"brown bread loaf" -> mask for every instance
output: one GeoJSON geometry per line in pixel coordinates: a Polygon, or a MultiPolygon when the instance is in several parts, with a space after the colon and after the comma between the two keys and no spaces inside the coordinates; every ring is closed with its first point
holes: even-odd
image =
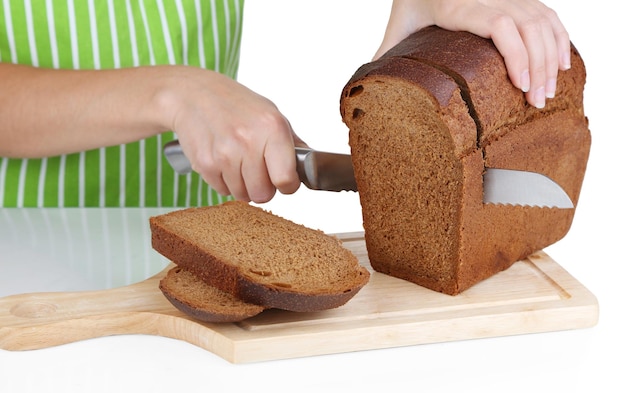
{"type": "MultiPolygon", "coordinates": [[[[184,292],[171,275],[160,286],[168,298],[178,300],[176,306],[188,313],[191,308],[206,316],[205,320],[214,319],[216,312],[204,311],[200,299],[209,297],[199,293],[209,291],[201,288],[200,283],[213,287],[243,302],[262,307],[307,312],[339,307],[352,298],[369,280],[370,273],[359,264],[356,256],[343,246],[338,238],[290,221],[257,207],[241,202],[234,201],[215,206],[184,209],[150,218],[153,248],[199,280],[188,284],[198,290],[184,292]]],[[[225,310],[226,315],[234,314],[233,310],[225,310]]],[[[191,281],[180,276],[181,281],[191,281]]]]}
{"type": "Polygon", "coordinates": [[[586,74],[584,64],[577,50],[572,47],[572,68],[559,74],[556,98],[548,100],[545,108],[540,110],[528,105],[522,93],[511,84],[502,58],[492,42],[469,33],[448,31],[435,27],[428,27],[410,36],[376,61],[363,65],[345,86],[341,98],[341,116],[351,132],[349,138],[362,210],[368,256],[374,269],[453,296],[506,268],[518,260],[561,239],[570,228],[576,210],[521,206],[483,204],[483,171],[489,167],[533,171],[549,176],[562,187],[576,206],[580,193],[590,148],[591,139],[583,109],[583,90],[586,74]]]}

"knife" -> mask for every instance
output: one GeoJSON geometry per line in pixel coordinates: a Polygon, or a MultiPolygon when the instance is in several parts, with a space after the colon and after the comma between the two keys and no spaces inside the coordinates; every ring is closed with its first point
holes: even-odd
{"type": "MultiPolygon", "coordinates": [[[[296,168],[301,182],[309,188],[313,190],[340,191],[357,191],[357,187],[355,179],[350,155],[325,152],[303,147],[295,147],[296,161],[296,168]]],[[[165,144],[163,151],[170,165],[178,174],[183,175],[192,172],[191,163],[185,155],[178,141],[174,140],[165,144]]]]}
{"type": "MultiPolygon", "coordinates": [[[[484,187],[483,196],[483,204],[503,204],[542,207],[573,208],[573,203],[567,194],[558,184],[548,177],[540,173],[516,170],[493,168],[486,168],[483,178],[484,187]]],[[[303,184],[313,190],[340,191],[357,191],[357,187],[350,155],[318,151],[310,148],[296,147],[295,151],[298,176],[303,184]]],[[[192,171],[191,165],[177,140],[166,143],[163,150],[166,158],[174,170],[179,174],[183,175],[192,171]]]]}

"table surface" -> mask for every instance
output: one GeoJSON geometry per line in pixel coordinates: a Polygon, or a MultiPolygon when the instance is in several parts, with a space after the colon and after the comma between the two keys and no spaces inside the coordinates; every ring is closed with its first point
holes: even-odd
{"type": "MultiPolygon", "coordinates": [[[[296,359],[234,365],[196,346],[173,339],[140,335],[99,338],[36,351],[14,352],[0,350],[0,392],[59,391],[153,391],[237,391],[259,387],[280,391],[355,391],[362,388],[390,390],[409,386],[432,391],[498,392],[557,391],[583,392],[598,391],[598,386],[611,386],[611,391],[626,391],[621,354],[626,351],[623,283],[626,261],[623,250],[624,226],[626,216],[620,191],[626,167],[621,152],[626,142],[621,97],[609,96],[625,90],[624,82],[605,70],[607,65],[626,64],[623,52],[588,34],[590,25],[601,26],[604,35],[625,38],[616,5],[605,0],[591,8],[561,0],[544,1],[558,11],[587,65],[588,81],[585,93],[585,107],[593,137],[592,152],[576,216],[567,237],[544,250],[598,298],[600,313],[599,323],[594,328],[383,349],[296,359]]],[[[357,7],[356,0],[334,2],[332,13],[322,7],[303,7],[287,0],[268,0],[264,2],[248,2],[239,79],[275,101],[304,139],[317,148],[344,151],[347,132],[328,130],[329,126],[341,130],[337,107],[338,93],[350,74],[375,51],[386,23],[390,1],[366,7],[357,7]],[[344,56],[348,62],[305,62],[294,69],[274,66],[303,57],[310,58],[312,49],[324,37],[328,56],[344,56]],[[294,100],[293,80],[316,73],[334,75],[309,86],[307,96],[294,100]],[[312,31],[296,44],[283,34],[286,29],[312,31]],[[266,22],[276,11],[295,14],[269,26],[266,22]],[[346,26],[350,26],[349,42],[330,38],[346,33],[346,26]],[[264,56],[277,62],[253,62],[254,57],[264,56]],[[327,36],[319,33],[319,20],[324,20],[327,36]],[[357,19],[345,19],[346,12],[361,13],[357,19]],[[262,43],[278,41],[276,51],[262,43]],[[320,116],[309,116],[315,107],[320,116]],[[290,51],[279,50],[288,44],[290,51]]],[[[9,221],[28,215],[48,214],[48,220],[70,212],[54,209],[43,212],[4,210],[0,212],[0,294],[65,289],[81,290],[123,285],[160,270],[167,262],[151,250],[145,239],[150,209],[82,210],[80,220],[67,219],[68,228],[81,227],[94,220],[100,225],[67,242],[68,233],[47,226],[45,217],[35,226],[8,227],[9,221]],[[107,233],[106,226],[126,221],[129,233],[107,233]],[[50,240],[43,249],[32,248],[43,236],[50,240]],[[96,244],[88,238],[100,238],[96,244]]],[[[294,221],[332,233],[362,231],[358,194],[326,193],[302,189],[292,196],[279,195],[264,207],[294,221]]]]}

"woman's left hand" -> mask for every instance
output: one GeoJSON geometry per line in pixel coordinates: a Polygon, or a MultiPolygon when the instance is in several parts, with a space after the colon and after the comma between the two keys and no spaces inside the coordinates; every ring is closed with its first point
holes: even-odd
{"type": "Polygon", "coordinates": [[[394,0],[388,25],[381,45],[375,56],[377,58],[410,34],[428,25],[436,25],[448,30],[459,31],[467,31],[483,37],[492,39],[504,59],[510,79],[515,86],[525,92],[526,99],[532,105],[538,108],[544,107],[546,98],[553,98],[556,92],[558,70],[570,69],[570,42],[568,33],[555,12],[537,0],[394,0]]]}

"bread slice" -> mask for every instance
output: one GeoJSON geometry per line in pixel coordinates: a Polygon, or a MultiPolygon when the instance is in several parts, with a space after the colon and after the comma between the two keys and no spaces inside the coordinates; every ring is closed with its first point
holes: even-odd
{"type": "Polygon", "coordinates": [[[179,267],[175,267],[169,270],[164,278],[160,281],[159,288],[168,300],[178,309],[196,319],[206,322],[220,323],[241,321],[261,313],[265,307],[243,302],[229,294],[207,284],[191,273],[179,267]]]}
{"type": "Polygon", "coordinates": [[[465,32],[453,32],[434,27],[428,27],[413,34],[376,61],[363,65],[346,84],[341,97],[341,116],[350,130],[349,141],[362,210],[366,244],[371,265],[377,271],[408,280],[440,292],[454,295],[506,268],[518,260],[561,239],[569,230],[576,210],[520,206],[483,204],[483,172],[488,167],[524,170],[542,173],[557,182],[577,205],[589,153],[591,138],[583,108],[584,64],[577,50],[572,48],[572,69],[559,74],[557,95],[541,110],[528,106],[523,94],[509,82],[504,61],[491,41],[465,32]]]}
{"type": "MultiPolygon", "coordinates": [[[[341,241],[337,238],[282,218],[262,209],[240,201],[231,201],[216,206],[184,209],[150,218],[153,248],[204,283],[228,294],[241,301],[266,308],[276,308],[293,311],[308,312],[336,308],[346,303],[369,281],[370,272],[360,265],[355,255],[342,245],[341,241]]],[[[190,296],[191,292],[174,292],[169,285],[164,284],[167,294],[195,309],[202,308],[196,296],[190,296]]]]}

